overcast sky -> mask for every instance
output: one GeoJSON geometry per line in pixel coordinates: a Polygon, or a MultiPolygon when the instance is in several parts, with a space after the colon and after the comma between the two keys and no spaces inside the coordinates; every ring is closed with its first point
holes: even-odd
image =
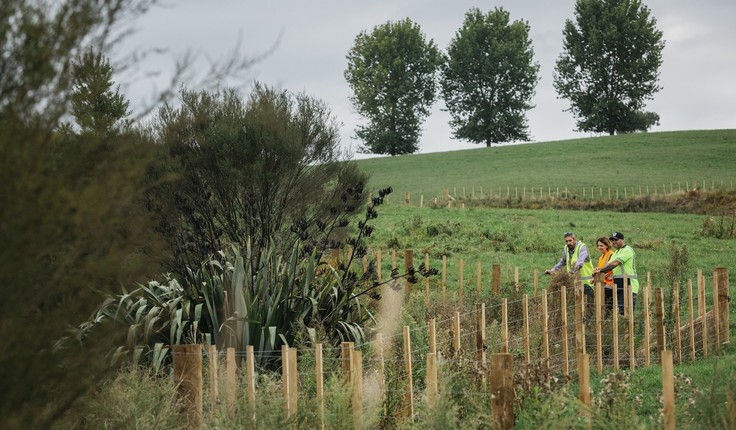
{"type": "MultiPolygon", "coordinates": [[[[517,0],[490,2],[473,2],[462,0],[434,1],[368,1],[326,0],[298,1],[178,0],[168,7],[154,10],[137,22],[137,31],[126,44],[127,48],[168,48],[176,55],[189,51],[203,59],[224,57],[240,39],[242,53],[257,57],[275,46],[273,52],[248,70],[248,79],[295,92],[304,92],[327,103],[341,125],[342,145],[353,152],[360,143],[354,139],[354,127],[363,121],[348,101],[351,91],[343,76],[347,64],[346,56],[356,36],[386,22],[408,18],[420,25],[426,37],[444,51],[462,23],[466,11],[475,6],[486,12],[498,6],[509,12],[512,20],[524,20],[529,23],[536,61],[540,64],[540,79],[533,102],[537,106],[527,113],[533,142],[586,137],[592,134],[574,132],[575,122],[571,114],[563,111],[569,106],[566,100],[558,100],[552,84],[555,62],[562,50],[562,30],[565,20],[574,18],[574,0],[517,0]]],[[[653,131],[736,128],[736,25],[736,0],[650,0],[643,3],[649,7],[666,42],[660,80],[661,89],[645,109],[659,113],[662,121],[653,131]]],[[[452,139],[448,113],[442,111],[443,103],[439,100],[424,124],[420,144],[420,153],[436,152],[480,147],[473,144],[452,139]]],[[[153,84],[162,85],[173,61],[169,57],[153,59],[143,66],[162,72],[157,83],[154,78],[141,80],[124,89],[136,104],[151,90],[153,84]]],[[[201,70],[207,69],[202,60],[201,70]]]]}

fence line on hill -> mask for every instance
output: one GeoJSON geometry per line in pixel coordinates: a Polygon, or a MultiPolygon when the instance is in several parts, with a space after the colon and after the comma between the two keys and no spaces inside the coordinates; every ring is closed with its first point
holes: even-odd
{"type": "MultiPolygon", "coordinates": [[[[315,380],[318,415],[324,419],[324,376],[341,378],[350,385],[354,425],[358,429],[364,412],[364,375],[378,376],[381,396],[391,393],[403,395],[408,414],[401,419],[413,420],[415,399],[432,404],[439,394],[438,378],[448,366],[475,361],[479,373],[478,393],[492,393],[492,418],[499,425],[513,424],[513,369],[542,368],[546,379],[558,375],[566,381],[578,380],[581,402],[590,405],[589,379],[591,366],[600,374],[607,370],[651,365],[651,349],[662,367],[663,394],[665,398],[665,424],[674,423],[673,363],[681,364],[719,353],[722,345],[729,342],[728,268],[714,268],[712,279],[712,304],[706,302],[706,277],[698,270],[695,291],[692,282],[688,282],[686,323],[681,323],[680,286],[673,284],[667,307],[663,288],[654,288],[649,274],[641,286],[636,307],[631,289],[626,289],[623,313],[617,312],[616,293],[610,305],[605,304],[603,280],[597,279],[592,300],[586,300],[582,284],[560,286],[557,290],[538,289],[536,270],[533,294],[521,294],[518,269],[514,269],[514,282],[500,290],[500,270],[495,269],[489,295],[478,289],[473,308],[467,310],[461,303],[462,282],[452,315],[440,320],[433,318],[413,328],[404,326],[402,331],[392,334],[379,333],[374,339],[359,346],[347,341],[336,347],[325,347],[319,342],[312,348],[296,348],[283,345],[280,354],[285,415],[290,418],[297,412],[301,399],[313,397],[299,392],[300,380],[315,380]],[[397,392],[391,391],[385,380],[386,364],[403,367],[404,387],[397,392]],[[419,398],[414,376],[424,378],[425,396],[419,398]],[[423,339],[425,333],[429,340],[426,345],[412,346],[412,335],[423,339]],[[298,356],[309,355],[308,369],[298,368],[298,356]],[[390,346],[399,344],[401,351],[391,352],[390,346]],[[642,333],[639,347],[634,341],[642,333]]],[[[191,427],[201,426],[203,421],[202,370],[203,352],[208,364],[209,412],[219,408],[218,380],[222,378],[221,363],[225,356],[225,407],[229,414],[237,407],[238,387],[242,379],[246,387],[246,409],[254,411],[257,394],[253,346],[248,346],[244,357],[232,348],[219,352],[211,344],[204,352],[201,345],[173,346],[174,370],[178,393],[187,405],[186,412],[191,427]],[[247,376],[239,378],[237,368],[245,362],[247,376]]],[[[439,296],[446,300],[445,283],[440,290],[425,289],[426,303],[439,296]]],[[[420,289],[412,293],[407,285],[401,285],[405,295],[420,294],[420,289]]]]}
{"type": "MultiPolygon", "coordinates": [[[[692,192],[702,193],[716,191],[731,191],[735,189],[733,179],[723,180],[698,178],[691,180],[659,183],[650,185],[635,185],[611,187],[594,186],[590,187],[546,186],[525,186],[497,185],[462,187],[446,187],[425,201],[424,194],[419,193],[418,200],[413,202],[412,197],[416,197],[416,193],[404,191],[403,205],[423,207],[427,205],[452,207],[468,202],[496,199],[514,199],[524,201],[537,201],[555,199],[597,201],[612,201],[646,197],[655,198],[686,194],[692,192]]],[[[387,203],[391,203],[391,196],[387,196],[387,203]]]]}

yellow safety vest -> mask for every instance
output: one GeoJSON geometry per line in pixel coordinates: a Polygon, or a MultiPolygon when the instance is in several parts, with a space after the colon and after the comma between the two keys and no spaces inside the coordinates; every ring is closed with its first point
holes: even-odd
{"type": "MultiPolygon", "coordinates": [[[[579,271],[580,273],[580,278],[583,283],[587,285],[591,285],[593,277],[592,278],[593,268],[590,258],[590,254],[588,257],[579,271]]],[[[566,267],[569,274],[574,266],[573,262],[577,262],[579,256],[579,252],[584,243],[578,240],[571,257],[566,246],[564,247],[564,251],[567,256],[566,263],[566,267]]]]}

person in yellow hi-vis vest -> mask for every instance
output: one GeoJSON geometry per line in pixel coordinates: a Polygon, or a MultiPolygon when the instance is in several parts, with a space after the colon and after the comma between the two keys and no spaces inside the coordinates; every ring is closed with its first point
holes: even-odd
{"type": "Polygon", "coordinates": [[[579,273],[584,289],[585,294],[591,297],[593,296],[592,280],[593,278],[593,268],[587,247],[582,241],[578,241],[573,232],[564,232],[565,245],[561,258],[556,265],[544,272],[546,274],[550,274],[564,267],[565,267],[567,272],[572,274],[579,273]]]}
{"type": "Polygon", "coordinates": [[[614,232],[609,239],[615,251],[611,257],[609,263],[601,267],[594,269],[593,273],[612,271],[617,297],[619,313],[623,315],[624,305],[624,278],[628,279],[628,284],[631,288],[633,299],[633,306],[635,306],[637,295],[639,291],[639,283],[637,277],[635,259],[635,253],[632,247],[625,244],[624,235],[619,232],[614,232]]]}

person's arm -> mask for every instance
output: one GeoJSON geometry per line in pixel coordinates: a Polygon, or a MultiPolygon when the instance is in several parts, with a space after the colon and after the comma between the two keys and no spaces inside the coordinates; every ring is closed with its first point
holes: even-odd
{"type": "Polygon", "coordinates": [[[620,265],[621,263],[618,259],[614,259],[610,261],[605,265],[599,268],[594,268],[594,273],[605,272],[611,271],[614,268],[620,265]]]}
{"type": "Polygon", "coordinates": [[[575,264],[574,271],[574,272],[578,272],[583,266],[584,265],[586,260],[588,260],[589,256],[588,253],[587,248],[584,244],[580,249],[579,253],[578,258],[575,264]]]}
{"type": "Polygon", "coordinates": [[[558,270],[566,265],[566,253],[563,249],[563,254],[561,258],[557,264],[550,269],[546,270],[544,274],[549,274],[557,270],[558,270]]]}

